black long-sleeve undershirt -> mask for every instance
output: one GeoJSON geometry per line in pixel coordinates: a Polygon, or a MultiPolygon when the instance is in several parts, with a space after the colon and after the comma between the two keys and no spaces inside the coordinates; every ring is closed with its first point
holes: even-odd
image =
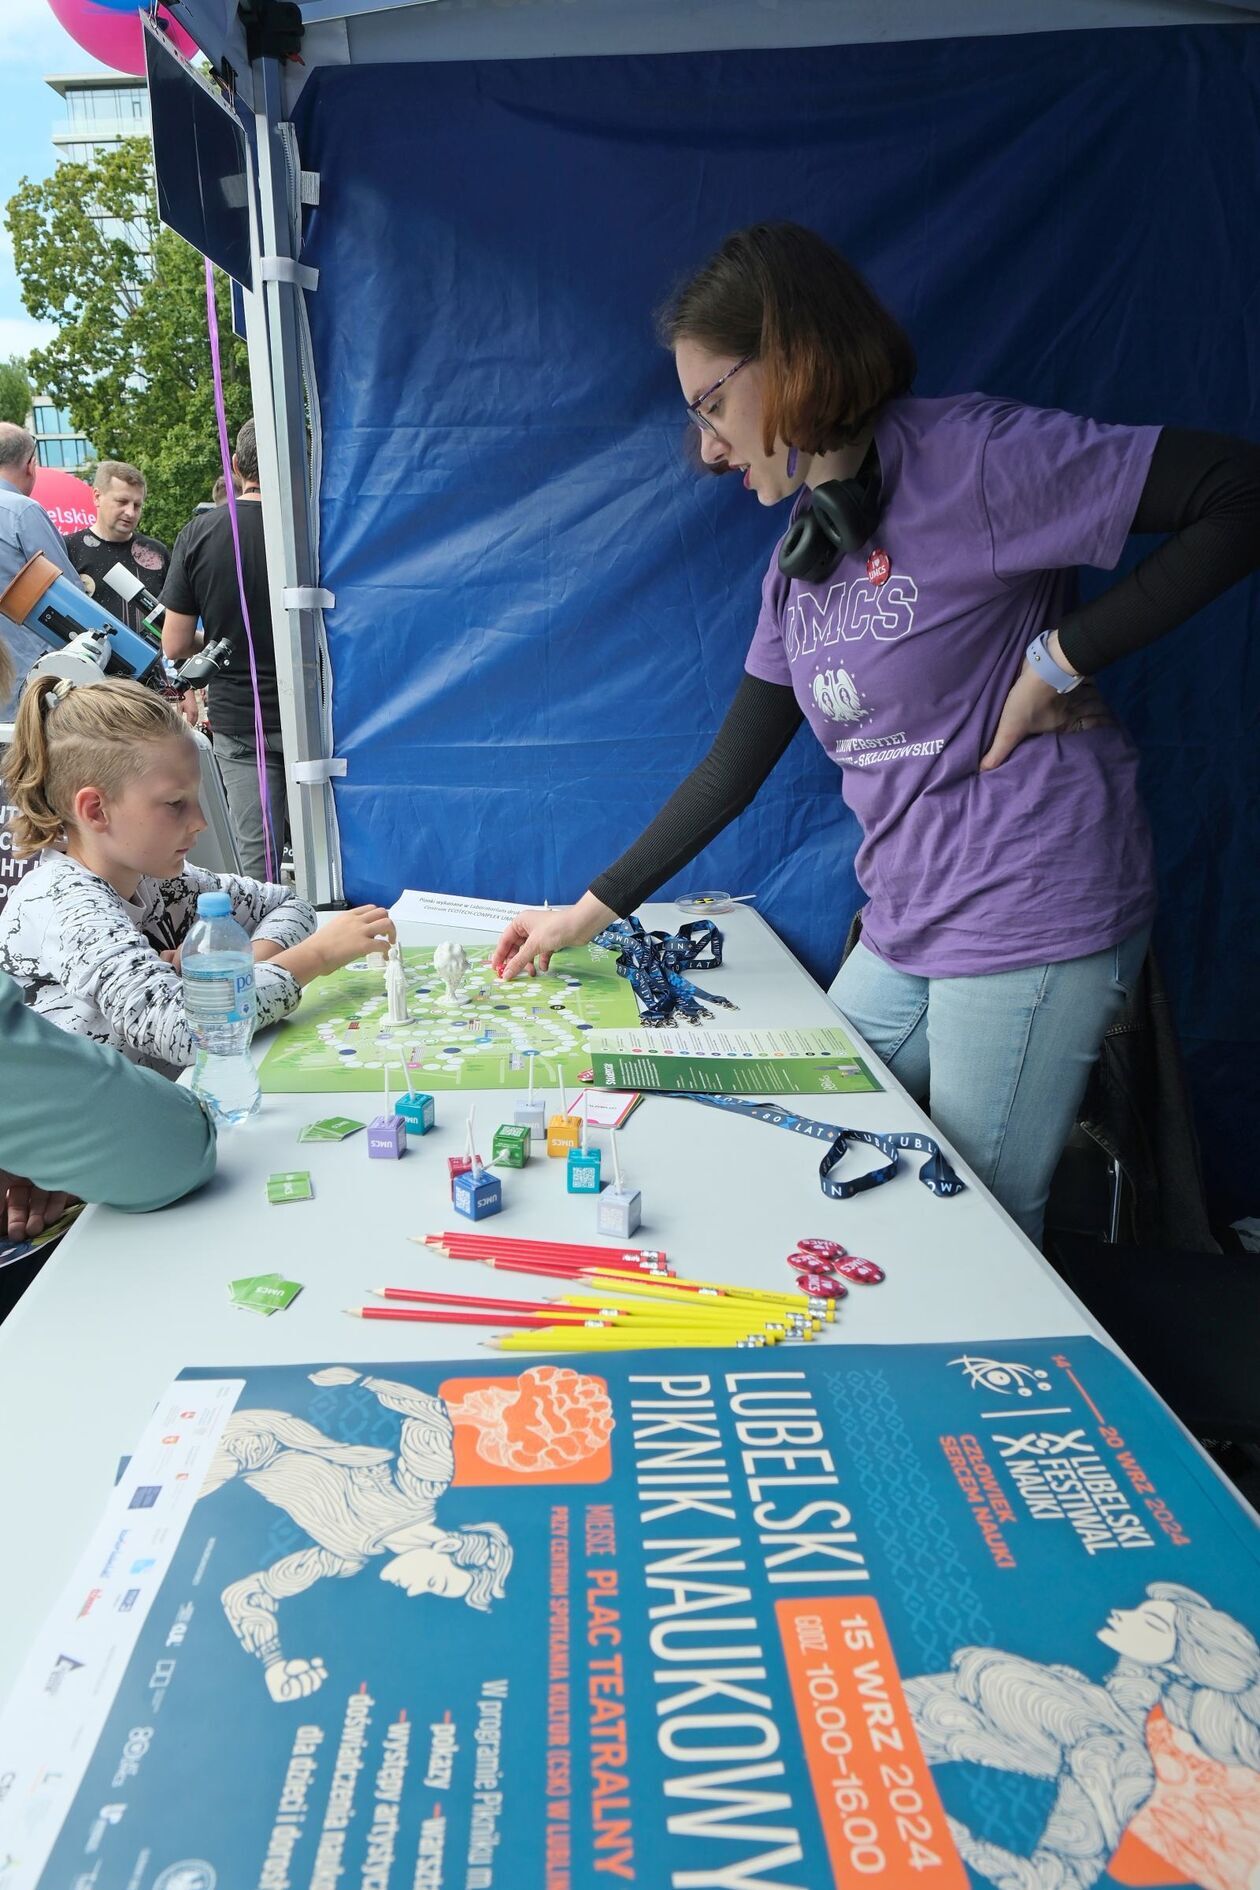
{"type": "MultiPolygon", "coordinates": [[[[1059,628],[1062,653],[1074,669],[1088,675],[1162,637],[1260,565],[1260,447],[1225,436],[1166,427],[1158,438],[1130,532],[1171,535],[1119,582],[1081,608],[1066,614],[1059,628]]],[[[744,675],[711,747],[640,836],[590,887],[595,896],[618,913],[627,915],[689,861],[752,802],[804,719],[791,687],[744,675]]]]}

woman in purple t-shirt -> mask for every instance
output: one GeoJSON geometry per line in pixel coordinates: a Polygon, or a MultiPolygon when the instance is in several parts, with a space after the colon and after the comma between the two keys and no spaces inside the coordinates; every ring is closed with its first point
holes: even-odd
{"type": "Polygon", "coordinates": [[[1048,1187],[1105,1031],[1121,1009],[1144,960],[1156,900],[1151,841],[1137,789],[1137,754],[1088,679],[1105,664],[1162,635],[1260,563],[1260,452],[1241,442],[1166,428],[1115,426],[978,395],[916,399],[911,343],[853,268],[817,235],[789,224],[739,231],[675,297],[663,324],[706,466],[738,473],[763,506],[796,496],[790,525],[771,559],[742,683],[710,751],[641,836],[573,907],[518,916],[494,953],[509,977],[631,912],[750,803],[804,718],[840,771],[842,792],[863,830],[855,868],[865,894],[861,939],[831,985],[832,998],[1032,1239],[1039,1240],[1048,1187]],[[1067,608],[1078,565],[1114,569],[1130,531],[1173,534],[1127,577],[1082,609],[1067,608]]]}

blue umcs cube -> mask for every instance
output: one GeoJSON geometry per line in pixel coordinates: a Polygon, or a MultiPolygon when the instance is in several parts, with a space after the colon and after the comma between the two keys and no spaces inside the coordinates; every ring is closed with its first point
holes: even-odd
{"type": "Polygon", "coordinates": [[[571,1193],[588,1194],[599,1194],[601,1187],[601,1150],[589,1149],[584,1153],[579,1149],[570,1150],[567,1160],[567,1191],[571,1193]]]}
{"type": "Polygon", "coordinates": [[[367,1129],[367,1152],[370,1159],[399,1159],[406,1150],[406,1123],[401,1115],[391,1113],[378,1116],[369,1123],[367,1129]]]}
{"type": "Polygon", "coordinates": [[[499,1179],[485,1171],[472,1170],[455,1176],[453,1187],[453,1203],[456,1211],[475,1221],[497,1214],[502,1209],[502,1187],[499,1179]]]}
{"type": "Polygon", "coordinates": [[[396,1114],[401,1117],[410,1131],[417,1135],[426,1135],[435,1125],[435,1105],[433,1095],[422,1092],[408,1092],[396,1098],[394,1106],[396,1114]]]}

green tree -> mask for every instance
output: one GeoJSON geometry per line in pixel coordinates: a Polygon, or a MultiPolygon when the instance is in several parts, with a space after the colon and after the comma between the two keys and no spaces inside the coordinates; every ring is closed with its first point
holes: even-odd
{"type": "Polygon", "coordinates": [[[0,362],[0,422],[11,422],[24,427],[31,405],[31,389],[25,362],[19,356],[10,356],[6,362],[0,362]]]}
{"type": "MultiPolygon", "coordinates": [[[[24,179],[5,210],[24,304],[31,316],[56,324],[56,337],[29,357],[29,371],[42,391],[90,438],[99,456],[129,460],[143,471],[149,484],[143,528],[170,542],[220,473],[202,258],[193,248],[158,222],[149,141],[136,137],[87,164],[63,163],[42,183],[24,179]]],[[[221,274],[215,285],[230,440],[252,411],[245,348],[231,333],[230,291],[221,274]]]]}

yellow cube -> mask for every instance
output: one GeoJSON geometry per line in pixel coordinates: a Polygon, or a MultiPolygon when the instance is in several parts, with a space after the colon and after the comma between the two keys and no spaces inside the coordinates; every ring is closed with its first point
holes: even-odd
{"type": "Polygon", "coordinates": [[[571,1149],[580,1146],[582,1129],[581,1118],[557,1114],[549,1118],[547,1126],[546,1148],[549,1157],[566,1159],[571,1149]]]}

